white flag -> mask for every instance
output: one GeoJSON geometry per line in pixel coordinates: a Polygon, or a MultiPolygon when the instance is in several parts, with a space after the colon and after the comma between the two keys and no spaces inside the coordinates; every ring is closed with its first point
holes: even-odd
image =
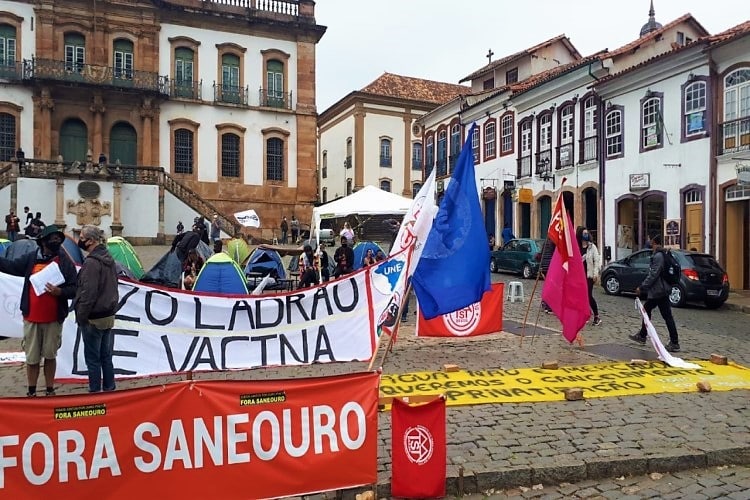
{"type": "Polygon", "coordinates": [[[696,364],[687,362],[680,358],[671,355],[665,348],[646,312],[639,298],[635,299],[636,308],[640,311],[645,325],[649,340],[656,351],[660,360],[672,367],[677,367],[687,369],[698,369],[702,367],[696,364]]]}
{"type": "Polygon", "coordinates": [[[247,227],[252,227],[259,228],[261,223],[257,214],[254,210],[250,209],[245,211],[239,212],[234,214],[234,216],[241,225],[247,227]]]}

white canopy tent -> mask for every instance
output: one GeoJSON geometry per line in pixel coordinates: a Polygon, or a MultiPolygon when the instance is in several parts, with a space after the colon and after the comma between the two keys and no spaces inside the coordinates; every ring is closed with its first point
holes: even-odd
{"type": "Polygon", "coordinates": [[[348,216],[352,214],[373,215],[385,215],[389,214],[400,215],[405,215],[409,209],[413,200],[385,191],[369,185],[350,195],[314,208],[312,224],[317,238],[319,234],[321,220],[348,216]]]}

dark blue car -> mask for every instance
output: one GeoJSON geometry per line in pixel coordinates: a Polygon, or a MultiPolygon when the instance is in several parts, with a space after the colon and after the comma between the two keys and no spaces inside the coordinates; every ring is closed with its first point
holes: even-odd
{"type": "Polygon", "coordinates": [[[507,271],[520,274],[525,278],[530,278],[536,275],[539,270],[542,249],[545,240],[539,239],[520,238],[511,240],[497,250],[491,252],[490,257],[490,268],[491,272],[507,271]]]}

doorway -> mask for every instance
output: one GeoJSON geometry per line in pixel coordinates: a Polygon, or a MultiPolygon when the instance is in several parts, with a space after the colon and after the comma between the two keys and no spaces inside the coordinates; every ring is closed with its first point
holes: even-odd
{"type": "Polygon", "coordinates": [[[485,233],[489,236],[487,237],[496,235],[496,198],[484,198],[484,211],[485,233]]]}
{"type": "Polygon", "coordinates": [[[513,211],[513,207],[512,190],[505,189],[502,194],[503,202],[503,227],[507,226],[514,229],[513,211]]]}
{"type": "Polygon", "coordinates": [[[576,227],[575,214],[574,209],[575,205],[574,194],[569,191],[564,191],[562,194],[563,198],[563,202],[566,210],[570,218],[573,227],[576,227]]]}
{"type": "Polygon", "coordinates": [[[583,200],[583,215],[584,225],[588,230],[592,237],[592,241],[598,241],[598,209],[597,190],[594,188],[587,188],[582,192],[583,200]]]}
{"type": "Polygon", "coordinates": [[[730,287],[735,290],[750,289],[750,186],[734,185],[725,190],[725,222],[724,226],[725,258],[724,266],[729,279],[730,287]]]}
{"type": "Polygon", "coordinates": [[[548,231],[551,218],[551,196],[543,196],[538,199],[539,221],[539,238],[546,238],[548,231]]]}
{"type": "Polygon", "coordinates": [[[652,237],[656,235],[663,235],[664,230],[665,208],[664,195],[659,193],[649,195],[643,198],[642,202],[643,212],[643,233],[640,234],[636,233],[637,242],[640,247],[643,246],[648,236],[652,237]]]}
{"type": "Polygon", "coordinates": [[[520,211],[520,238],[531,238],[531,203],[519,203],[520,211]]]}
{"type": "Polygon", "coordinates": [[[698,190],[692,190],[684,193],[685,211],[685,230],[686,234],[685,241],[685,249],[703,252],[704,246],[704,231],[703,218],[704,216],[702,200],[702,192],[698,190]]]}
{"type": "Polygon", "coordinates": [[[137,135],[135,129],[128,123],[121,122],[114,125],[111,130],[110,137],[110,162],[114,163],[118,161],[123,165],[137,165],[137,135]]]}
{"type": "Polygon", "coordinates": [[[63,157],[63,161],[68,162],[79,161],[84,162],[87,160],[88,146],[88,136],[87,127],[85,123],[79,119],[67,119],[62,125],[60,131],[59,154],[63,157]]]}

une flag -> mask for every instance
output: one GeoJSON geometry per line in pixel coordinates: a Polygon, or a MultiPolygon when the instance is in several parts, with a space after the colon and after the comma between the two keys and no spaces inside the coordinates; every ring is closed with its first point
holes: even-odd
{"type": "Polygon", "coordinates": [[[429,320],[425,319],[421,313],[417,316],[416,335],[420,337],[457,337],[476,336],[498,332],[502,330],[502,324],[504,289],[503,283],[493,283],[490,291],[485,293],[480,301],[464,308],[429,320]]]}
{"type": "Polygon", "coordinates": [[[470,129],[426,242],[412,279],[412,283],[425,318],[429,319],[464,308],[480,300],[485,291],[490,290],[489,253],[488,240],[484,225],[476,184],[472,143],[472,138],[477,129],[474,123],[470,129]]]}
{"type": "Polygon", "coordinates": [[[548,233],[555,242],[554,234],[556,238],[556,251],[553,256],[546,275],[542,292],[542,298],[561,322],[563,335],[565,339],[572,343],[576,338],[589,319],[591,314],[588,298],[588,288],[581,254],[574,237],[571,221],[566,211],[560,194],[557,201],[548,233]]]}
{"type": "Polygon", "coordinates": [[[446,403],[441,396],[424,405],[412,406],[395,397],[392,406],[392,476],[391,493],[393,497],[410,498],[439,498],[445,496],[446,465],[446,403]]]}

